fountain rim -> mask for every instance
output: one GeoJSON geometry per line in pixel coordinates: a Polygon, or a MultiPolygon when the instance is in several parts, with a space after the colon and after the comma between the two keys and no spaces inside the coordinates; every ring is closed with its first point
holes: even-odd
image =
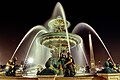
{"type": "MultiPolygon", "coordinates": [[[[48,32],[50,33],[45,33],[41,35],[38,39],[38,40],[40,44],[46,46],[43,44],[45,41],[55,38],[53,39],[61,38],[65,38],[63,39],[67,41],[66,34],[65,32],[58,32],[60,33],[56,32],[48,32]]],[[[79,35],[71,33],[68,33],[69,37],[69,41],[73,43],[74,45],[75,46],[79,44],[83,41],[81,37],[79,35]]],[[[73,46],[72,45],[72,47],[73,47],[73,46]]]]}

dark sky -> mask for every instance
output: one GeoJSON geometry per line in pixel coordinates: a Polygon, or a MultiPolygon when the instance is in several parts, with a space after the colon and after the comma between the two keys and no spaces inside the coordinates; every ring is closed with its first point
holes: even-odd
{"type": "MultiPolygon", "coordinates": [[[[3,62],[1,61],[5,61],[9,59],[13,53],[19,43],[28,30],[37,25],[41,25],[45,23],[44,22],[50,18],[52,14],[52,12],[57,1],[51,0],[46,1],[46,2],[41,1],[39,2],[34,2],[30,3],[28,2],[13,2],[15,3],[10,2],[0,3],[4,5],[1,5],[0,8],[0,60],[2,64],[3,62]]],[[[120,48],[120,38],[119,33],[120,35],[120,28],[119,30],[120,24],[120,20],[119,7],[117,4],[111,3],[112,4],[101,2],[97,2],[90,4],[92,3],[86,2],[77,2],[80,0],[75,0],[75,3],[73,0],[66,2],[68,1],[62,0],[64,1],[60,1],[65,11],[67,20],[70,21],[71,25],[71,26],[69,29],[69,31],[73,31],[72,30],[77,24],[81,22],[85,22],[92,26],[97,32],[102,39],[105,44],[116,62],[120,62],[120,54],[119,56],[120,48]]],[[[98,54],[98,56],[101,56],[101,60],[103,58],[108,58],[106,57],[102,57],[107,54],[98,40],[94,36],[93,43],[95,46],[94,45],[95,54],[98,54]],[[100,53],[104,52],[103,53],[103,54],[100,53]]],[[[97,61],[99,58],[100,57],[97,57],[97,61]]]]}

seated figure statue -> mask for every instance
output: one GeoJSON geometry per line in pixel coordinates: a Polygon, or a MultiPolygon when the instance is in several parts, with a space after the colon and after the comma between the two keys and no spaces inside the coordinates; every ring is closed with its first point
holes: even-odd
{"type": "Polygon", "coordinates": [[[58,73],[56,71],[50,68],[51,66],[51,64],[49,60],[48,60],[45,65],[46,68],[41,71],[42,72],[37,73],[37,75],[56,75],[58,73]]]}
{"type": "Polygon", "coordinates": [[[12,58],[14,59],[8,61],[6,65],[7,68],[8,66],[8,70],[6,70],[5,75],[8,76],[15,76],[16,75],[16,71],[18,67],[17,63],[16,65],[17,57],[12,58]]]}
{"type": "Polygon", "coordinates": [[[76,73],[75,70],[75,64],[71,54],[68,52],[67,51],[67,56],[65,60],[64,69],[64,77],[74,77],[76,73]]]}
{"type": "Polygon", "coordinates": [[[111,61],[109,57],[105,62],[103,66],[104,66],[104,70],[103,68],[102,71],[98,71],[98,73],[116,73],[118,71],[114,70],[114,66],[111,61]]]}

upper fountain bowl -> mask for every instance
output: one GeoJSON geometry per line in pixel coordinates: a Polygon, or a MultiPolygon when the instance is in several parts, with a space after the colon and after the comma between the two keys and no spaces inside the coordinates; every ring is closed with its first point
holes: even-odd
{"type": "Polygon", "coordinates": [[[66,27],[69,28],[70,26],[70,22],[66,20],[64,22],[64,19],[60,16],[59,16],[55,19],[53,19],[48,22],[48,26],[50,27],[50,31],[55,32],[65,32],[66,30],[65,26],[66,27]],[[66,24],[65,25],[65,23],[66,23],[66,24]]]}
{"type": "Polygon", "coordinates": [[[69,45],[70,48],[75,46],[80,43],[81,39],[81,37],[75,34],[69,33],[68,33],[66,29],[71,26],[70,25],[70,24],[67,20],[63,21],[65,20],[61,18],[63,17],[58,16],[57,18],[53,19],[48,22],[48,26],[49,26],[51,30],[48,30],[51,32],[46,33],[41,35],[39,39],[41,45],[43,45],[49,48],[61,47],[62,48],[68,48],[68,41],[69,39],[70,46],[69,45]],[[67,37],[67,33],[69,37],[69,38],[68,40],[67,37]]]}

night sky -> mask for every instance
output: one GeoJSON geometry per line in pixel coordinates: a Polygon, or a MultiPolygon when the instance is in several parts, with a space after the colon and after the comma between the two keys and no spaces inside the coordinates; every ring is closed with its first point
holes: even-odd
{"type": "MultiPolygon", "coordinates": [[[[10,2],[0,3],[4,5],[1,5],[0,8],[0,63],[5,63],[12,55],[17,46],[21,40],[27,32],[29,30],[33,27],[37,25],[43,25],[45,21],[46,21],[51,17],[54,7],[57,2],[58,1],[50,0],[46,1],[46,2],[41,1],[39,2],[31,2],[33,3],[25,2],[20,2],[8,3],[10,2]]],[[[75,2],[71,1],[66,2],[68,1],[62,0],[64,1],[60,1],[64,8],[67,20],[70,21],[71,25],[70,29],[69,27],[69,32],[73,31],[72,30],[78,23],[83,22],[87,23],[93,27],[99,35],[105,44],[112,56],[116,63],[120,63],[120,53],[119,55],[120,49],[120,28],[119,30],[120,25],[120,21],[119,6],[116,4],[112,3],[112,4],[100,2],[96,2],[91,4],[88,2],[79,2],[76,0],[75,2]]],[[[102,45],[97,38],[93,35],[94,52],[97,57],[96,58],[97,60],[107,59],[107,54],[105,50],[102,45]]],[[[84,35],[81,31],[81,37],[82,35],[87,45],[88,40],[87,42],[86,32],[84,35]]],[[[86,50],[88,50],[87,47],[86,50]]]]}

